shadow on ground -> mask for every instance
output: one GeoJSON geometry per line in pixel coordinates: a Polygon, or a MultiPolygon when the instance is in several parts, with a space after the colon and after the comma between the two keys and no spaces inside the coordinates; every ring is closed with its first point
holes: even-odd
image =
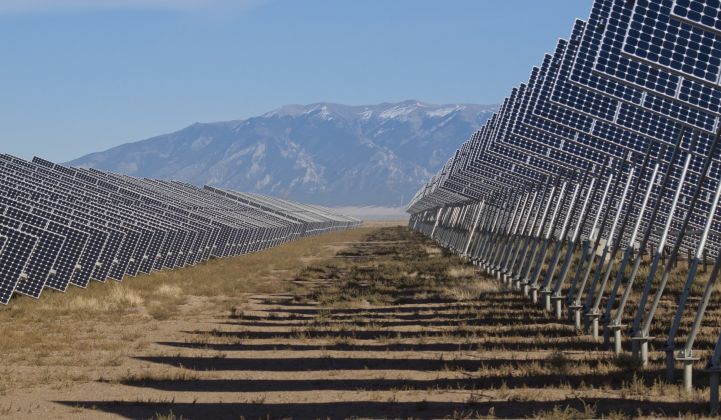
{"type": "MultiPolygon", "coordinates": [[[[411,402],[392,402],[360,401],[333,403],[267,404],[260,401],[245,403],[139,403],[120,401],[58,401],[58,403],[80,408],[88,408],[129,418],[152,418],[171,413],[176,416],[189,419],[204,418],[223,419],[254,418],[356,418],[360,412],[368,418],[441,418],[451,416],[457,418],[474,418],[491,415],[500,418],[513,418],[526,417],[534,413],[547,412],[559,407],[598,417],[622,413],[628,416],[675,416],[679,413],[688,414],[700,414],[699,404],[653,402],[652,409],[640,409],[635,401],[620,399],[600,399],[592,400],[568,399],[538,402],[534,401],[516,401],[449,403],[425,401],[411,402]]],[[[483,397],[481,393],[476,397],[482,401],[483,397]]]]}

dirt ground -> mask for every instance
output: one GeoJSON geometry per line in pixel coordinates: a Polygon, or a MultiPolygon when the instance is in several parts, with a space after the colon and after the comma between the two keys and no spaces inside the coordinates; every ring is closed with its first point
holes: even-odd
{"type": "Polygon", "coordinates": [[[662,354],[655,354],[650,369],[642,371],[627,360],[615,358],[569,324],[554,321],[522,297],[500,289],[459,258],[444,253],[427,240],[394,222],[373,223],[356,230],[309,238],[260,253],[164,273],[44,297],[37,302],[21,298],[0,311],[0,418],[154,418],[158,419],[239,418],[428,418],[531,417],[554,418],[700,416],[705,412],[707,395],[702,390],[686,395],[677,386],[657,382],[662,354]]]}

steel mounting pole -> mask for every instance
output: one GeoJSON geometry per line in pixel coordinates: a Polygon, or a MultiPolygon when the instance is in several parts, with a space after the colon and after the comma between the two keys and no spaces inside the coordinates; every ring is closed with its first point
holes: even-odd
{"type": "Polygon", "coordinates": [[[584,306],[587,310],[586,314],[586,324],[592,323],[592,335],[594,340],[598,340],[598,336],[599,329],[598,318],[600,315],[597,310],[596,302],[599,304],[613,265],[614,251],[609,258],[607,275],[601,280],[600,276],[612,245],[615,252],[619,248],[614,243],[620,243],[623,232],[620,230],[617,236],[615,235],[618,222],[623,210],[624,205],[632,179],[635,174],[635,168],[632,166],[628,178],[618,203],[616,212],[608,238],[594,274],[594,279],[587,293],[586,301],[584,306]],[[593,299],[598,285],[598,299],[593,299]],[[614,242],[614,236],[618,237],[614,242]]]}
{"type": "Polygon", "coordinates": [[[536,258],[536,266],[528,282],[533,303],[537,303],[538,299],[538,282],[550,242],[553,232],[556,228],[561,206],[566,198],[566,190],[569,181],[563,182],[563,184],[555,205],[555,206],[547,231],[541,247],[536,258]]]}
{"type": "MultiPolygon", "coordinates": [[[[610,330],[614,332],[614,348],[620,355],[621,347],[621,333],[624,326],[622,323],[625,307],[632,291],[634,283],[652,234],[656,221],[660,214],[660,211],[664,196],[671,181],[674,167],[676,161],[681,155],[681,145],[687,129],[683,128],[680,131],[664,174],[664,178],[658,188],[659,193],[655,201],[641,242],[639,245],[639,252],[635,259],[631,272],[624,288],[624,292],[614,315],[608,326],[610,330]]],[[[655,272],[654,265],[658,265],[658,261],[651,263],[651,271],[655,272]]],[[[637,342],[633,341],[633,353],[637,354],[636,348],[637,342]]],[[[655,254],[651,259],[655,259],[655,254]]],[[[672,213],[669,218],[673,217],[672,213]]]]}
{"type": "Polygon", "coordinates": [[[668,235],[670,228],[683,187],[690,163],[692,155],[688,153],[672,204],[667,221],[664,227],[656,252],[652,261],[640,300],[638,306],[632,329],[633,351],[634,355],[639,356],[639,352],[643,364],[646,365],[648,361],[648,341],[652,338],[648,336],[645,321],[642,327],[641,322],[643,318],[644,311],[656,273],[668,235]]]}

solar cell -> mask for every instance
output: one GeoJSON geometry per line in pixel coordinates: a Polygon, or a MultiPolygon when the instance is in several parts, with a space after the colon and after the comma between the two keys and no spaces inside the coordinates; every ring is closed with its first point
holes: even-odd
{"type": "Polygon", "coordinates": [[[685,20],[693,24],[700,25],[705,29],[721,33],[721,4],[717,1],[681,0],[676,0],[670,13],[676,18],[685,20]]]}

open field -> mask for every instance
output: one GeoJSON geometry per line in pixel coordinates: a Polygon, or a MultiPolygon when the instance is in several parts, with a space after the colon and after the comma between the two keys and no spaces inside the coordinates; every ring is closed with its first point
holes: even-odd
{"type": "MultiPolygon", "coordinates": [[[[557,322],[517,294],[499,290],[495,282],[480,277],[473,267],[444,252],[420,235],[392,225],[373,224],[360,229],[301,240],[257,254],[207,263],[193,268],[130,279],[120,284],[94,285],[87,290],[44,297],[39,303],[23,298],[0,310],[0,416],[23,418],[247,418],[330,418],[369,417],[428,418],[533,417],[558,418],[656,416],[702,416],[709,396],[702,389],[686,395],[679,386],[662,383],[662,352],[653,352],[651,366],[642,371],[628,358],[616,358],[565,322],[557,322]]],[[[719,316],[715,307],[699,344],[708,347],[719,316]]]]}

